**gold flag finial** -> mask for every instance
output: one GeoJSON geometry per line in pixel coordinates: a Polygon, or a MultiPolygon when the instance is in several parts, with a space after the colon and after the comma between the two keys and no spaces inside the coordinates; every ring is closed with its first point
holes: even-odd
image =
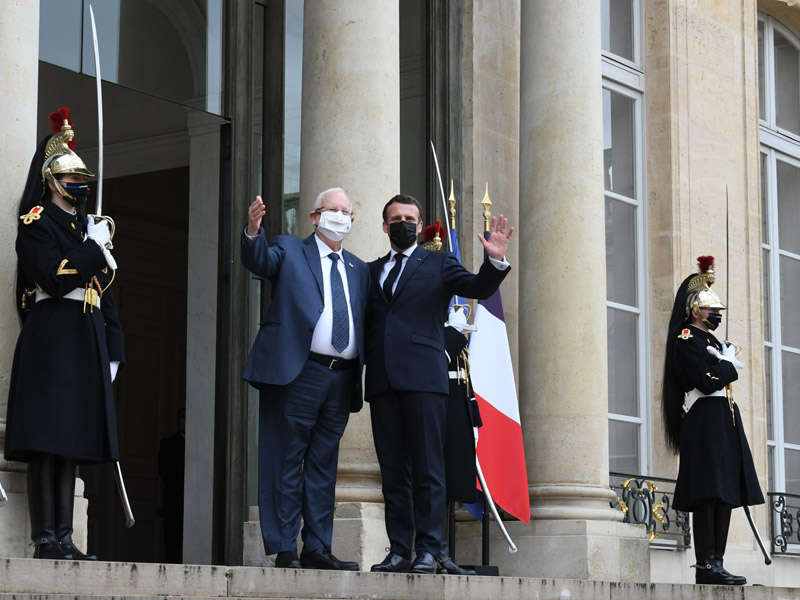
{"type": "Polygon", "coordinates": [[[491,212],[490,210],[492,203],[488,193],[488,182],[486,182],[485,194],[483,199],[481,202],[484,208],[483,217],[484,215],[484,231],[490,231],[490,226],[491,212]]]}
{"type": "Polygon", "coordinates": [[[456,199],[454,195],[453,181],[451,178],[450,196],[449,194],[448,202],[450,206],[450,229],[453,230],[456,228],[456,223],[455,219],[456,215],[456,208],[455,210],[456,199]]]}

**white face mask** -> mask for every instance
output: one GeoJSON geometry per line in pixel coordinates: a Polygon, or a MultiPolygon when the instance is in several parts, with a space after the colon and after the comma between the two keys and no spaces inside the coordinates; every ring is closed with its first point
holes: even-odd
{"type": "Polygon", "coordinates": [[[335,242],[341,241],[347,236],[350,231],[352,223],[352,219],[350,215],[345,215],[340,211],[327,211],[320,213],[317,228],[325,237],[335,242]]]}

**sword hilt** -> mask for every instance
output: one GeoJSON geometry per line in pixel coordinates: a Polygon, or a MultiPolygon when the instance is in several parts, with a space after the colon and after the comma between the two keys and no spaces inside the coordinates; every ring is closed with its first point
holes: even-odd
{"type": "Polygon", "coordinates": [[[110,233],[110,238],[113,240],[115,233],[115,224],[114,220],[110,217],[105,215],[91,215],[96,223],[100,221],[104,221],[108,222],[110,233]]]}

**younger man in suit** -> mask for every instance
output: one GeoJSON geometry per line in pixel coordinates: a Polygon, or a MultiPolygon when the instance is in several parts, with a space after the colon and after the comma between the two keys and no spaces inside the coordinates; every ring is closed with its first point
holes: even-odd
{"type": "Polygon", "coordinates": [[[388,234],[391,250],[389,254],[369,264],[371,278],[366,355],[366,400],[370,402],[374,441],[382,475],[386,526],[391,548],[384,561],[372,567],[373,572],[396,572],[435,573],[443,535],[443,520],[446,505],[443,445],[449,390],[448,365],[445,353],[443,325],[447,319],[448,304],[453,295],[471,298],[488,298],[496,291],[510,268],[504,257],[514,228],[507,229],[507,218],[492,219],[489,241],[479,237],[488,255],[477,275],[467,271],[450,252],[432,252],[417,246],[417,236],[422,228],[421,205],[409,195],[397,195],[383,209],[383,231],[388,234]],[[411,564],[412,548],[417,554],[411,564]]]}

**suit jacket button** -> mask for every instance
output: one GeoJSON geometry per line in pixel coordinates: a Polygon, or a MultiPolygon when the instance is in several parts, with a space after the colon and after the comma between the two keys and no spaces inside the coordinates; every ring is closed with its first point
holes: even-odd
{"type": "Polygon", "coordinates": [[[392,311],[388,311],[387,314],[387,316],[391,316],[392,315],[392,311]]]}
{"type": "Polygon", "coordinates": [[[320,308],[319,311],[319,313],[323,313],[324,312],[324,308],[320,308]]]}

